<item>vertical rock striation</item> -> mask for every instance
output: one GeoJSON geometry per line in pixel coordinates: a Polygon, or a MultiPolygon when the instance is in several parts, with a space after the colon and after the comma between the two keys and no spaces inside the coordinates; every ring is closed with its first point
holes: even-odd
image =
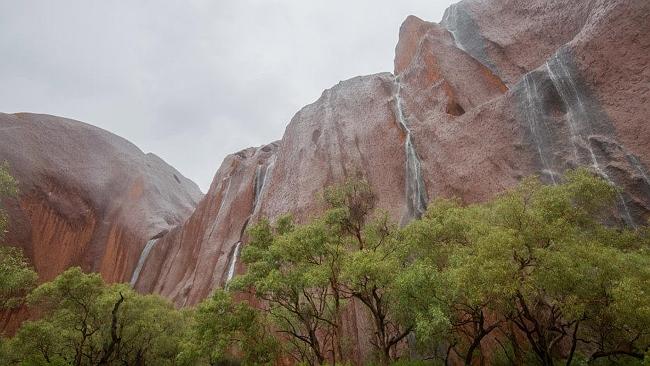
{"type": "Polygon", "coordinates": [[[143,250],[151,239],[180,223],[193,211],[201,194],[197,186],[153,154],[145,154],[129,142],[108,132],[81,122],[58,117],[25,113],[12,115],[0,113],[0,161],[6,161],[19,183],[20,196],[6,201],[11,220],[5,243],[22,247],[34,264],[42,282],[49,280],[70,266],[80,266],[86,270],[100,272],[107,282],[127,281],[131,278],[143,250]]]}
{"type": "Polygon", "coordinates": [[[145,292],[158,292],[171,299],[179,306],[194,304],[207,296],[217,287],[224,287],[236,272],[238,267],[238,258],[248,223],[265,196],[267,179],[273,174],[273,161],[278,148],[277,142],[258,148],[250,148],[228,156],[218,171],[208,192],[199,203],[195,212],[181,225],[174,228],[156,243],[144,264],[140,275],[134,283],[136,289],[145,292]]]}

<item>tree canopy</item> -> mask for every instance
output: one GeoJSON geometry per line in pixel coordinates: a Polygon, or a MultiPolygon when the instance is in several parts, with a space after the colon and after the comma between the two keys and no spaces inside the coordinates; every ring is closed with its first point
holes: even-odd
{"type": "MultiPolygon", "coordinates": [[[[231,282],[227,291],[216,289],[210,297],[191,309],[178,310],[159,296],[138,294],[125,284],[105,284],[99,275],[73,268],[30,292],[26,301],[40,316],[23,324],[15,336],[0,343],[0,363],[22,365],[262,365],[293,362],[313,365],[359,363],[348,322],[365,321],[375,363],[417,364],[594,365],[641,365],[650,361],[650,236],[647,227],[631,228],[616,224],[616,188],[585,170],[569,171],[559,185],[544,185],[535,177],[525,179],[516,187],[487,202],[467,205],[454,198],[433,200],[423,217],[401,228],[376,206],[376,200],[368,182],[357,178],[323,190],[321,214],[302,224],[287,214],[274,221],[263,219],[249,229],[241,258],[247,270],[231,282]]],[[[32,279],[26,259],[17,252],[0,263],[3,280],[0,293],[7,304],[24,296],[32,279]]]]}

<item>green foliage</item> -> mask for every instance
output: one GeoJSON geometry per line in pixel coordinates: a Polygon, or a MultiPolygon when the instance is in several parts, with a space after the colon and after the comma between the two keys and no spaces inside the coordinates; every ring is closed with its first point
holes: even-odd
{"type": "MultiPolygon", "coordinates": [[[[492,364],[642,365],[650,361],[650,230],[614,226],[611,216],[617,195],[615,188],[584,170],[568,172],[562,184],[547,187],[534,178],[525,179],[518,186],[486,203],[462,206],[457,200],[440,199],[431,203],[423,218],[399,229],[384,212],[375,212],[375,198],[366,181],[353,180],[325,189],[323,194],[324,212],[307,224],[296,224],[289,214],[272,223],[265,219],[250,228],[241,257],[248,271],[231,282],[230,291],[245,291],[261,303],[257,309],[236,300],[230,292],[218,291],[194,309],[179,312],[159,297],[138,295],[124,284],[106,285],[97,274],[85,274],[75,267],[33,291],[27,298],[43,317],[24,323],[14,338],[0,342],[0,364],[42,365],[148,364],[163,365],[265,365],[293,359],[300,364],[350,363],[352,353],[341,320],[349,304],[355,303],[356,317],[370,320],[370,337],[379,365],[492,364]],[[428,361],[409,360],[400,345],[410,333],[416,337],[418,353],[428,361]]],[[[35,279],[25,259],[14,249],[0,248],[10,254],[0,257],[1,293],[4,298],[20,299],[35,279]]]]}
{"type": "Polygon", "coordinates": [[[212,297],[199,304],[195,311],[191,329],[182,351],[178,358],[181,364],[193,365],[202,364],[216,365],[221,364],[226,364],[237,356],[237,360],[246,365],[266,365],[273,364],[277,356],[278,346],[274,338],[269,335],[266,325],[261,313],[242,302],[236,303],[228,292],[217,290],[212,297]]]}
{"type": "MultiPolygon", "coordinates": [[[[17,184],[14,178],[10,175],[9,171],[9,167],[7,163],[2,163],[4,164],[0,164],[0,199],[9,197],[13,197],[18,193],[17,184]]],[[[6,214],[4,210],[0,209],[0,239],[2,239],[6,231],[7,222],[7,218],[6,214]]]]}
{"type": "Polygon", "coordinates": [[[268,302],[270,314],[280,332],[286,335],[292,347],[294,358],[312,364],[322,364],[328,354],[340,360],[348,356],[342,331],[342,312],[351,299],[367,307],[375,328],[373,343],[382,363],[386,363],[392,358],[395,347],[411,331],[409,326],[404,327],[393,318],[393,300],[390,293],[396,273],[400,272],[407,263],[405,246],[399,235],[399,231],[386,214],[371,215],[376,199],[367,182],[355,179],[338,186],[328,187],[323,195],[327,210],[319,217],[304,225],[294,225],[289,215],[281,218],[273,225],[264,219],[249,230],[250,242],[244,249],[242,256],[248,272],[235,280],[231,288],[247,290],[268,302]]]}
{"type": "Polygon", "coordinates": [[[321,341],[320,336],[331,337],[336,326],[336,301],[330,285],[338,266],[332,254],[338,251],[322,221],[316,221],[308,225],[294,226],[290,217],[286,216],[279,219],[274,226],[264,219],[249,230],[250,242],[243,250],[242,259],[248,268],[246,274],[234,279],[230,288],[246,290],[268,302],[271,318],[281,333],[285,334],[292,346],[294,355],[297,359],[313,363],[323,363],[330,343],[321,341]]]}
{"type": "Polygon", "coordinates": [[[7,310],[12,309],[22,304],[26,295],[31,289],[35,287],[37,275],[19,248],[9,247],[0,247],[0,310],[7,310]]]}
{"type": "Polygon", "coordinates": [[[5,197],[11,197],[15,196],[18,192],[17,186],[17,182],[9,172],[9,166],[7,162],[0,164],[0,196],[5,197]]]}
{"type": "Polygon", "coordinates": [[[135,293],[124,284],[106,285],[98,274],[85,274],[78,268],[71,268],[52,281],[41,285],[29,295],[28,302],[44,315],[40,320],[25,322],[14,337],[7,342],[12,354],[4,356],[16,364],[48,364],[93,365],[142,364],[147,363],[160,365],[171,364],[178,353],[184,323],[179,313],[166,301],[154,295],[141,296],[135,293]]]}
{"type": "Polygon", "coordinates": [[[415,319],[418,339],[431,350],[443,345],[470,363],[480,348],[481,340],[493,331],[499,330],[511,340],[517,341],[510,328],[526,336],[527,344],[514,347],[532,349],[541,364],[551,364],[559,355],[558,344],[569,344],[571,351],[563,356],[571,359],[576,349],[592,358],[627,355],[638,358],[650,346],[648,308],[650,303],[648,239],[645,233],[601,225],[602,221],[613,206],[616,193],[613,187],[583,170],[567,173],[564,184],[546,187],[533,178],[526,179],[515,189],[486,204],[462,207],[455,201],[434,201],[424,218],[409,225],[404,234],[411,247],[414,264],[400,275],[399,281],[404,317],[415,319]]]}
{"type": "MultiPolygon", "coordinates": [[[[37,276],[21,249],[7,246],[0,246],[0,311],[12,309],[21,305],[25,296],[31,289],[35,287],[37,276]]],[[[0,164],[0,198],[16,196],[17,192],[17,183],[9,173],[7,164],[0,164]]],[[[0,239],[2,239],[7,228],[7,219],[4,210],[0,209],[0,239]]]]}

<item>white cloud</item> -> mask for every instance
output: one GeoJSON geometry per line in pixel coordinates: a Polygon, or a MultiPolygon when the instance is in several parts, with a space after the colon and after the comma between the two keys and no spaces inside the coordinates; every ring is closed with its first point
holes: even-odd
{"type": "Polygon", "coordinates": [[[400,24],[407,15],[413,14],[427,20],[439,21],[450,0],[375,0],[300,1],[296,0],[192,1],[155,0],[141,1],[62,0],[0,1],[0,111],[7,113],[23,111],[52,114],[81,120],[106,129],[130,140],[146,152],[155,152],[206,190],[215,172],[225,155],[246,147],[260,145],[280,138],[288,121],[301,107],[314,101],[324,89],[354,76],[392,70],[394,49],[400,24]]]}

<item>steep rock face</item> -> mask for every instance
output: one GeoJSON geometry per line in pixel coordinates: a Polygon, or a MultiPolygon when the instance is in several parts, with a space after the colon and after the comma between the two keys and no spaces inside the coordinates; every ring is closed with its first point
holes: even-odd
{"type": "MultiPolygon", "coordinates": [[[[489,68],[509,86],[516,84],[523,74],[537,67],[553,54],[560,46],[569,42],[576,37],[587,24],[591,16],[598,16],[600,4],[610,1],[562,0],[553,1],[535,0],[499,0],[487,1],[465,0],[449,7],[445,12],[441,24],[450,31],[458,47],[489,68]]],[[[621,4],[625,1],[616,1],[621,4]]]]}
{"type": "Polygon", "coordinates": [[[199,203],[195,211],[183,225],[175,228],[162,238],[150,241],[153,250],[141,256],[142,271],[134,272],[131,282],[139,290],[145,292],[157,292],[171,299],[178,305],[194,304],[209,295],[214,288],[224,286],[234,275],[244,234],[251,217],[257,214],[259,207],[267,192],[267,178],[273,174],[277,144],[273,143],[259,148],[250,148],[231,155],[226,158],[216,174],[208,192],[199,203]]]}
{"type": "MultiPolygon", "coordinates": [[[[160,292],[174,299],[179,305],[196,303],[216,286],[223,286],[233,270],[242,270],[236,263],[244,226],[264,215],[272,219],[290,211],[301,221],[306,221],[321,209],[317,196],[325,186],[356,174],[367,178],[378,196],[378,206],[402,224],[421,214],[431,199],[456,196],[466,202],[484,201],[514,185],[523,177],[536,173],[552,185],[566,169],[584,165],[624,190],[619,197],[618,218],[629,225],[639,225],[647,219],[650,208],[650,184],[647,167],[650,162],[649,92],[650,4],[644,0],[583,0],[579,1],[467,0],[448,8],[440,25],[409,16],[401,27],[396,51],[394,72],[353,78],[326,90],[318,100],[299,111],[290,122],[281,141],[263,149],[249,149],[227,158],[218,172],[210,190],[190,220],[163,238],[155,247],[137,285],[140,290],[160,292]],[[268,165],[263,192],[256,201],[259,168],[268,165]]],[[[346,315],[346,335],[357,344],[356,360],[369,357],[369,327],[358,304],[353,304],[346,315]]]]}
{"type": "Polygon", "coordinates": [[[395,72],[400,83],[403,115],[410,125],[414,136],[415,148],[421,158],[423,175],[429,198],[456,196],[468,202],[484,200],[516,183],[519,178],[532,170],[531,157],[519,147],[523,136],[510,104],[506,85],[488,68],[457,47],[450,32],[435,23],[429,23],[410,16],[401,27],[399,42],[396,48],[395,72]],[[410,44],[418,44],[407,56],[401,53],[410,44]]]}
{"type": "MultiPolygon", "coordinates": [[[[295,115],[280,142],[260,149],[249,149],[228,157],[217,174],[210,191],[191,218],[183,226],[173,230],[156,245],[137,285],[143,291],[157,291],[175,300],[178,305],[194,304],[218,286],[224,286],[235,270],[242,270],[236,263],[246,225],[264,215],[273,219],[288,211],[304,222],[321,209],[316,197],[325,186],[356,174],[367,178],[377,194],[378,206],[403,223],[421,214],[430,198],[457,196],[467,202],[483,201],[512,186],[528,174],[539,174],[553,184],[564,169],[582,165],[592,167],[595,172],[626,190],[619,198],[619,217],[632,226],[642,222],[648,211],[648,181],[646,172],[648,131],[637,114],[628,112],[632,106],[646,112],[648,87],[644,56],[648,40],[643,31],[648,12],[643,2],[601,2],[523,3],[505,0],[492,2],[465,1],[448,9],[442,26],[409,17],[400,29],[400,40],[396,48],[395,75],[382,74],[353,78],[325,91],[321,97],[295,115]],[[623,55],[602,53],[620,42],[629,45],[623,55]],[[561,8],[568,18],[557,24],[557,13],[561,8]],[[623,100],[618,92],[628,93],[623,100]]],[[[357,361],[369,356],[369,326],[359,305],[353,303],[346,314],[346,336],[355,341],[357,361]]]]}
{"type": "Polygon", "coordinates": [[[154,154],[145,154],[128,141],[98,128],[77,121],[45,115],[29,114],[0,114],[0,161],[8,161],[11,173],[18,179],[20,193],[18,198],[5,200],[11,220],[5,243],[22,247],[33,263],[41,281],[48,281],[70,266],[80,266],[86,270],[100,272],[105,280],[112,282],[128,280],[147,241],[181,223],[194,209],[201,193],[197,186],[154,154]]]}

